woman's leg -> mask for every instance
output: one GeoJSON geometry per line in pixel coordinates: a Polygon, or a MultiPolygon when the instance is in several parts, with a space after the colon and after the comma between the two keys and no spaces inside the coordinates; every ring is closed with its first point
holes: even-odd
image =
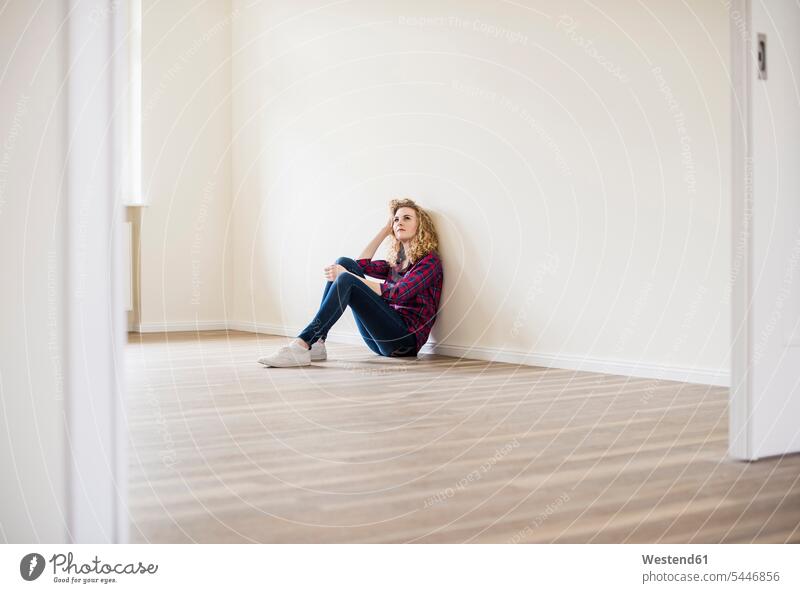
{"type": "MultiPolygon", "coordinates": [[[[351,272],[363,278],[365,277],[362,268],[353,259],[345,257],[339,257],[335,263],[341,265],[350,272],[351,272]]],[[[332,281],[328,281],[325,286],[323,291],[322,302],[324,302],[325,298],[333,283],[332,281]]]]}
{"type": "Polygon", "coordinates": [[[379,295],[370,291],[375,298],[365,299],[353,299],[350,304],[355,319],[368,346],[379,355],[396,357],[411,356],[416,356],[416,337],[409,332],[407,326],[398,313],[387,304],[379,295]]]}
{"type": "MultiPolygon", "coordinates": [[[[357,328],[368,347],[377,354],[381,354],[380,349],[362,323],[358,317],[354,315],[357,328]]],[[[366,278],[362,269],[354,259],[345,257],[339,257],[335,263],[341,265],[351,272],[363,278],[366,278]]],[[[322,299],[320,307],[324,303],[325,299],[333,284],[333,281],[328,281],[324,287],[322,299]]],[[[327,338],[327,331],[326,334],[318,338],[324,342],[327,338]]]]}
{"type": "Polygon", "coordinates": [[[416,346],[415,337],[409,333],[401,317],[377,294],[359,279],[350,274],[341,274],[331,285],[315,318],[298,337],[310,345],[325,334],[341,316],[348,305],[352,308],[367,337],[375,343],[379,353],[385,356],[416,356],[416,346]]]}
{"type": "Polygon", "coordinates": [[[379,318],[377,330],[375,322],[364,322],[354,308],[354,317],[365,342],[372,351],[379,355],[396,357],[411,356],[416,356],[416,340],[401,320],[402,327],[396,330],[389,328],[391,333],[385,335],[385,326],[379,318]]]}

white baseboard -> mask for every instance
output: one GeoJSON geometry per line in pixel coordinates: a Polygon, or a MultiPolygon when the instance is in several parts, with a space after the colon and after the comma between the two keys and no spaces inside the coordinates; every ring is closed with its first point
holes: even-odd
{"type": "MultiPolygon", "coordinates": [[[[728,370],[685,367],[575,356],[525,352],[497,348],[469,347],[441,344],[430,341],[422,349],[421,353],[433,353],[455,357],[534,366],[609,374],[660,380],[667,380],[727,387],[731,384],[728,370]]],[[[289,328],[277,325],[248,322],[229,322],[228,329],[281,336],[296,336],[302,328],[289,328]]],[[[331,341],[357,345],[364,342],[358,333],[336,331],[331,331],[328,336],[331,341]]]]}
{"type": "Polygon", "coordinates": [[[612,360],[577,356],[527,352],[490,348],[453,346],[444,344],[435,344],[431,347],[436,353],[449,356],[535,366],[591,372],[661,380],[667,380],[728,387],[730,383],[729,372],[725,370],[684,367],[629,361],[612,360]]]}
{"type": "Polygon", "coordinates": [[[231,322],[221,321],[189,321],[185,322],[151,322],[135,324],[131,331],[142,333],[184,332],[189,331],[201,331],[226,330],[231,326],[231,322]]]}

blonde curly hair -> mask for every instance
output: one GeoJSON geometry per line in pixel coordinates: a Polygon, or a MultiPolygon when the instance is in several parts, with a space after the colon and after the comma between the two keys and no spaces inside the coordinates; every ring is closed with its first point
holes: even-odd
{"type": "Polygon", "coordinates": [[[432,251],[438,250],[438,236],[433,222],[428,212],[416,204],[412,199],[391,199],[389,206],[391,217],[395,215],[398,209],[405,207],[413,209],[418,215],[418,226],[417,231],[411,242],[409,253],[405,253],[401,242],[392,233],[388,254],[388,260],[391,265],[397,265],[398,261],[403,259],[403,255],[412,263],[418,261],[432,251]]]}

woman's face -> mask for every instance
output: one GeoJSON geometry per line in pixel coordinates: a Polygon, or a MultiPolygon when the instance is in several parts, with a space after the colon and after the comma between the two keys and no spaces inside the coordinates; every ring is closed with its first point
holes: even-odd
{"type": "Polygon", "coordinates": [[[411,240],[416,234],[418,226],[418,217],[417,213],[414,209],[407,207],[400,207],[395,213],[393,221],[393,228],[395,236],[400,242],[411,240]]]}

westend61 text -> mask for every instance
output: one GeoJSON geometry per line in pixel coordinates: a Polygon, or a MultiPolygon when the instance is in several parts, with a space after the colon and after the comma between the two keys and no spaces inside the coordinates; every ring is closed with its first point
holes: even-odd
{"type": "Polygon", "coordinates": [[[696,554],[695,555],[683,556],[664,556],[642,555],[643,564],[708,564],[707,554],[702,555],[696,554]]]}
{"type": "Polygon", "coordinates": [[[53,566],[53,574],[55,574],[60,567],[62,573],[77,574],[155,574],[158,569],[158,564],[149,564],[145,566],[140,562],[136,564],[131,563],[127,564],[119,563],[112,565],[103,562],[96,556],[90,563],[76,564],[73,561],[73,555],[71,552],[66,555],[62,554],[55,554],[49,559],[53,566]]]}

